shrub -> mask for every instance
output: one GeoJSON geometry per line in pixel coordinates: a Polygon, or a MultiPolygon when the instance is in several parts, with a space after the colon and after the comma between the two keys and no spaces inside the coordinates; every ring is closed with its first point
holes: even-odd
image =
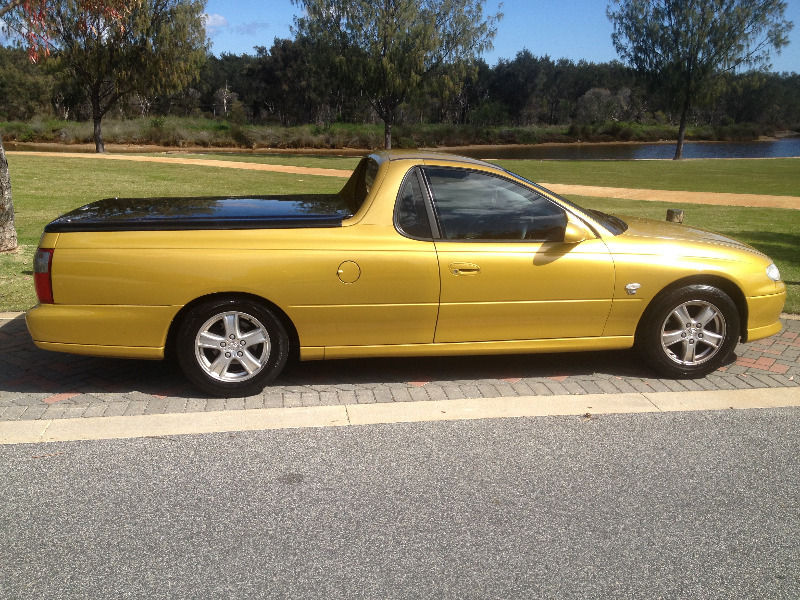
{"type": "MultiPolygon", "coordinates": [[[[307,125],[288,127],[272,125],[252,125],[211,118],[193,117],[155,116],[129,119],[108,118],[103,120],[103,132],[106,143],[131,144],[149,143],[170,146],[266,148],[383,148],[383,123],[307,125]]],[[[664,123],[641,124],[619,121],[602,123],[573,123],[568,126],[493,126],[476,124],[432,124],[396,125],[393,129],[393,145],[398,148],[454,146],[473,144],[534,144],[546,142],[601,141],[641,141],[675,140],[678,127],[664,123]]],[[[16,121],[0,123],[0,132],[6,139],[23,142],[54,141],[65,143],[91,143],[93,130],[91,122],[65,121],[48,117],[35,117],[28,123],[16,121]]],[[[711,140],[718,139],[741,141],[755,139],[767,132],[758,124],[728,124],[724,125],[689,127],[687,139],[711,140]]]]}
{"type": "Polygon", "coordinates": [[[232,139],[237,145],[249,148],[254,148],[255,146],[252,136],[250,134],[244,126],[235,123],[231,128],[230,133],[232,139]]]}
{"type": "Polygon", "coordinates": [[[13,121],[2,124],[2,135],[5,139],[23,142],[32,141],[34,138],[34,132],[29,124],[17,121],[13,121]]]}

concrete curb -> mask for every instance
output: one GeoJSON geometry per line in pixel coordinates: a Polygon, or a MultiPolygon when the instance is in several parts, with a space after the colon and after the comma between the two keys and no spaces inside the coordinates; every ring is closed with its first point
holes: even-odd
{"type": "Polygon", "coordinates": [[[508,397],[364,405],[347,405],[173,414],[29,421],[0,422],[0,444],[14,444],[117,439],[279,429],[358,426],[382,424],[550,416],[581,416],[589,420],[596,415],[771,408],[800,406],[800,388],[767,389],[678,392],[585,395],[508,397]]]}

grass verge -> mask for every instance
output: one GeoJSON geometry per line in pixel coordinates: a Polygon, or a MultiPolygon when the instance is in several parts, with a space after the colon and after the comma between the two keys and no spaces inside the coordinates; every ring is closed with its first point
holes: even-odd
{"type": "Polygon", "coordinates": [[[788,158],[784,159],[707,159],[676,161],[668,160],[638,161],[569,161],[501,160],[496,162],[509,170],[534,181],[629,188],[796,196],[800,197],[800,159],[788,158]]]}
{"type": "MultiPolygon", "coordinates": [[[[16,253],[0,255],[0,311],[26,310],[35,303],[32,285],[32,256],[44,225],[57,216],[101,197],[118,196],[183,196],[200,195],[335,192],[342,186],[342,179],[287,174],[180,165],[77,159],[57,156],[38,157],[15,154],[9,157],[20,247],[16,253]]],[[[707,178],[700,182],[673,168],[671,161],[645,162],[576,162],[502,161],[502,165],[533,179],[553,182],[704,191],[730,191],[724,184],[731,183],[741,192],[759,193],[759,184],[752,182],[753,174],[760,171],[778,179],[795,182],[795,195],[799,193],[800,173],[787,171],[781,160],[691,161],[700,165],[699,174],[716,168],[719,172],[710,177],[718,183],[719,188],[709,190],[707,178]]],[[[789,289],[786,312],[800,313],[800,256],[796,250],[800,244],[800,210],[763,209],[720,206],[686,205],[686,224],[714,230],[739,239],[769,254],[779,267],[789,289]]],[[[674,208],[675,204],[596,198],[574,197],[575,201],[584,206],[622,215],[641,216],[663,220],[667,208],[674,208]]],[[[248,156],[248,160],[281,164],[348,169],[354,166],[356,158],[248,156]]],[[[783,191],[793,184],[780,181],[772,187],[783,191]]],[[[245,158],[226,156],[234,161],[245,158]]]]}
{"type": "MultiPolygon", "coordinates": [[[[597,161],[523,160],[507,159],[492,161],[533,181],[627,188],[797,196],[800,208],[800,159],[704,159],[680,161],[664,160],[642,161],[597,161]]],[[[243,162],[342,169],[353,169],[359,159],[354,157],[291,155],[280,154],[169,153],[169,157],[201,158],[243,162]]]]}
{"type": "MultiPolygon", "coordinates": [[[[764,194],[772,196],[797,196],[800,208],[800,159],[792,158],[760,159],[742,158],[725,160],[707,159],[677,161],[669,160],[569,160],[521,160],[507,159],[491,161],[532,181],[541,181],[610,187],[705,192],[723,192],[735,194],[764,194]]],[[[288,154],[228,154],[222,152],[205,154],[169,153],[170,158],[199,158],[278,165],[285,165],[334,169],[353,169],[358,162],[357,157],[292,155],[288,154]]]]}

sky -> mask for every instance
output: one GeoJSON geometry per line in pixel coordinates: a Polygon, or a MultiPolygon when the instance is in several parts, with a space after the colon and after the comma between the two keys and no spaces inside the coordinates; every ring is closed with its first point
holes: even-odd
{"type": "MultiPolygon", "coordinates": [[[[549,55],[552,59],[567,58],[577,61],[583,59],[592,62],[606,62],[617,58],[611,39],[612,27],[606,16],[607,0],[505,0],[500,10],[504,15],[498,26],[493,49],[482,56],[492,67],[501,59],[513,59],[516,53],[526,48],[536,56],[549,55]]],[[[274,38],[292,38],[291,28],[295,15],[301,10],[289,0],[209,0],[206,9],[208,16],[207,29],[214,53],[254,54],[254,46],[271,46],[274,38]]],[[[800,0],[789,0],[785,16],[796,24],[790,34],[790,44],[778,55],[772,54],[773,71],[800,72],[800,0]]],[[[484,9],[487,14],[497,12],[498,3],[494,0],[487,0],[484,9]]]]}

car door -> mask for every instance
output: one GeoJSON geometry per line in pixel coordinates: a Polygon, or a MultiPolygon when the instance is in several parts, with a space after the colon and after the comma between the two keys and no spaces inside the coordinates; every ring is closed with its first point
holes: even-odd
{"type": "Polygon", "coordinates": [[[308,259],[305,253],[297,253],[297,258],[287,257],[290,266],[293,260],[303,261],[304,267],[291,270],[297,275],[282,288],[292,287],[294,302],[289,302],[287,311],[297,327],[303,346],[325,347],[372,346],[432,343],[437,319],[440,288],[440,276],[430,222],[419,218],[426,209],[427,200],[422,190],[420,177],[414,170],[407,174],[399,167],[390,172],[391,181],[383,181],[380,189],[397,196],[375,208],[377,214],[370,220],[329,232],[332,240],[308,259]]]}
{"type": "Polygon", "coordinates": [[[592,337],[601,335],[610,310],[613,290],[613,261],[603,241],[597,238],[571,243],[564,243],[564,233],[569,218],[564,208],[528,187],[503,177],[480,171],[463,168],[427,166],[423,170],[439,229],[436,244],[441,280],[440,304],[435,337],[435,342],[467,342],[592,337]]]}

